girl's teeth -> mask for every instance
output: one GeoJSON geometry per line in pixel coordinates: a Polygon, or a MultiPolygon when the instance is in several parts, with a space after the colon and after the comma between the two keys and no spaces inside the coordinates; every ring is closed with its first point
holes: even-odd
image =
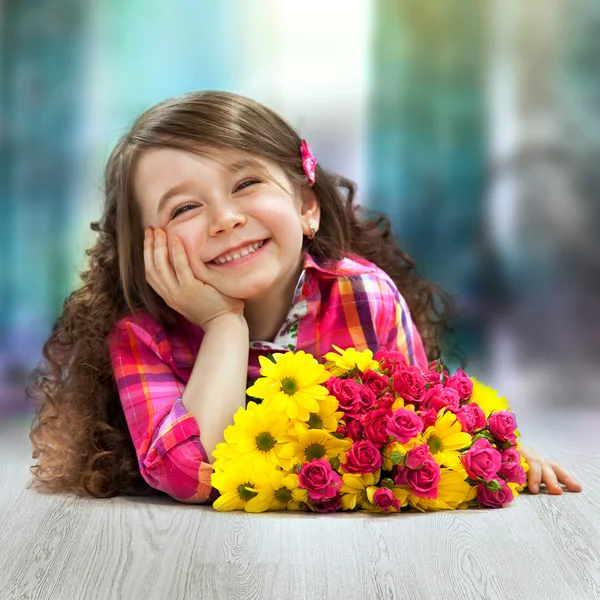
{"type": "Polygon", "coordinates": [[[217,264],[224,264],[247,255],[255,251],[261,247],[265,243],[262,241],[253,244],[250,246],[239,251],[235,251],[230,255],[214,260],[217,264]]]}

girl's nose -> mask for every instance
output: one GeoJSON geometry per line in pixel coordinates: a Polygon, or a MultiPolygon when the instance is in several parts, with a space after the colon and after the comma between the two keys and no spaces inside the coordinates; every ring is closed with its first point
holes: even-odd
{"type": "Polygon", "coordinates": [[[216,235],[220,233],[229,231],[236,227],[244,224],[247,218],[233,207],[224,206],[214,209],[209,228],[209,235],[216,235]]]}

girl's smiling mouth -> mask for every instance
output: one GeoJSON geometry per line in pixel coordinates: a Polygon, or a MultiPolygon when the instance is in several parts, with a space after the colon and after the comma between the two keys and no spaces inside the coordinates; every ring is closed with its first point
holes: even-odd
{"type": "Polygon", "coordinates": [[[222,254],[208,263],[207,264],[217,266],[240,265],[244,264],[255,258],[255,255],[260,252],[269,241],[269,239],[265,239],[265,240],[254,242],[232,251],[222,254]]]}

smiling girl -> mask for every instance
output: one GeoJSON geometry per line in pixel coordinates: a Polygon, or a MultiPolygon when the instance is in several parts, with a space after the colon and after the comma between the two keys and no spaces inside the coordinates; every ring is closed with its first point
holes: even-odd
{"type": "MultiPolygon", "coordinates": [[[[124,494],[165,493],[182,502],[203,503],[217,497],[210,484],[212,452],[238,408],[245,405],[247,384],[258,377],[258,355],[300,349],[320,358],[336,346],[376,350],[383,347],[404,353],[408,362],[426,370],[428,361],[440,357],[451,308],[450,296],[417,276],[411,259],[393,243],[386,217],[368,220],[354,204],[355,184],[320,167],[305,141],[276,113],[249,99],[223,92],[197,92],[161,103],[143,114],[116,146],[108,162],[105,179],[106,203],[101,221],[92,225],[99,239],[89,251],[90,267],[82,274],[82,286],[70,295],[43,350],[45,362],[39,367],[33,393],[39,402],[30,437],[39,463],[31,469],[38,489],[105,497],[124,494]]],[[[551,493],[562,493],[558,480],[574,492],[582,488],[561,468],[530,450],[529,486],[545,482],[551,493]]]]}

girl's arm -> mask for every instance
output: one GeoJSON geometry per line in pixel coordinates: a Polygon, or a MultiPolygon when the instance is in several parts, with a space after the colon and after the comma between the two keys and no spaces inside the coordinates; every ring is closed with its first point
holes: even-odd
{"type": "Polygon", "coordinates": [[[209,463],[213,463],[212,452],[218,443],[224,440],[223,433],[227,426],[233,423],[233,416],[238,408],[245,406],[245,394],[248,364],[249,331],[247,323],[243,315],[228,313],[211,320],[206,326],[205,333],[189,380],[182,397],[183,405],[195,418],[202,433],[202,443],[207,454],[209,463]]]}

